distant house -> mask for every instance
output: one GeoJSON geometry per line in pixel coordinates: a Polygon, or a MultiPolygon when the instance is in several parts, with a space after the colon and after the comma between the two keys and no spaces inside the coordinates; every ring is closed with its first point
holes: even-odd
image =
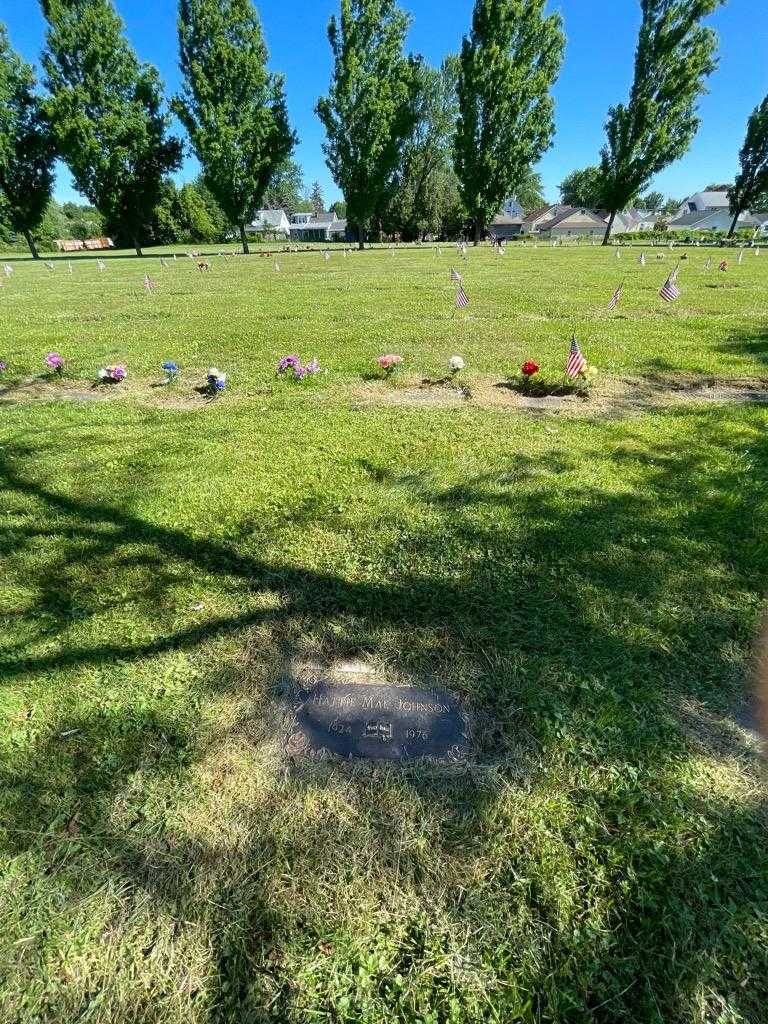
{"type": "Polygon", "coordinates": [[[606,229],[606,222],[597,214],[588,209],[569,206],[560,206],[554,216],[538,224],[537,232],[541,238],[556,240],[572,237],[602,237],[606,229]]]}
{"type": "Polygon", "coordinates": [[[724,211],[729,211],[729,201],[726,189],[715,191],[702,191],[689,196],[682,204],[675,215],[675,219],[690,213],[724,211]]]}
{"type": "Polygon", "coordinates": [[[335,212],[325,212],[316,214],[311,213],[298,213],[293,215],[289,227],[291,240],[303,242],[325,242],[346,240],[348,236],[347,221],[339,219],[335,212]]]}
{"type": "MultiPolygon", "coordinates": [[[[728,207],[718,209],[689,212],[676,216],[667,222],[669,230],[682,231],[729,231],[732,221],[732,216],[728,207]]],[[[750,227],[752,220],[751,215],[746,212],[739,216],[737,228],[750,227]]]]}
{"type": "Polygon", "coordinates": [[[289,237],[289,233],[290,223],[284,209],[265,209],[258,211],[253,221],[248,226],[248,230],[253,233],[271,234],[275,235],[282,234],[285,238],[289,237]]]}
{"type": "Polygon", "coordinates": [[[758,235],[763,236],[768,236],[768,212],[751,213],[751,223],[749,226],[753,228],[758,235]]]}
{"type": "Polygon", "coordinates": [[[524,218],[525,214],[523,209],[519,202],[512,198],[506,200],[501,209],[500,214],[512,217],[524,218]]]}
{"type": "Polygon", "coordinates": [[[519,215],[509,215],[505,213],[501,213],[493,218],[488,230],[490,235],[498,240],[505,240],[517,237],[522,233],[523,223],[523,217],[519,215]]]}
{"type": "Polygon", "coordinates": [[[522,229],[522,234],[537,234],[541,224],[554,218],[559,210],[567,208],[559,204],[551,205],[552,204],[542,207],[523,218],[522,229]]]}

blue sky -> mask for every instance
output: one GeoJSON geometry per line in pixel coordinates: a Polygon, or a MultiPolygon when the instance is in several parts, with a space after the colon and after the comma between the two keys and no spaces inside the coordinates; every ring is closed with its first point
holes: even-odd
{"type": "MultiPolygon", "coordinates": [[[[539,164],[548,199],[557,200],[557,184],[569,171],[595,161],[602,141],[602,128],[608,106],[627,96],[640,11],[638,0],[563,0],[549,6],[562,12],[568,41],[563,69],[555,89],[557,129],[554,145],[539,164]]],[[[688,155],[659,176],[653,185],[666,194],[682,197],[711,183],[732,180],[748,114],[768,91],[768,19],[756,13],[765,0],[730,0],[709,20],[720,36],[720,67],[709,80],[709,93],[701,102],[702,127],[688,155]]],[[[328,202],[340,197],[322,158],[323,131],[313,112],[316,99],[327,87],[330,71],[330,53],[326,35],[327,20],[338,4],[333,0],[283,0],[258,4],[274,70],[284,72],[291,118],[301,140],[294,155],[304,169],[306,185],[319,179],[328,202]]],[[[178,88],[176,25],[176,0],[116,0],[116,5],[126,24],[128,35],[140,58],[158,66],[169,93],[178,88]]],[[[456,52],[471,21],[472,0],[400,0],[413,17],[407,47],[437,65],[448,52],[456,52]]],[[[1,0],[0,18],[7,26],[13,46],[28,60],[36,62],[44,40],[45,24],[37,0],[1,0]]],[[[77,198],[65,167],[57,176],[56,196],[61,199],[77,198]]],[[[188,156],[178,181],[190,180],[197,172],[196,162],[188,156]]]]}

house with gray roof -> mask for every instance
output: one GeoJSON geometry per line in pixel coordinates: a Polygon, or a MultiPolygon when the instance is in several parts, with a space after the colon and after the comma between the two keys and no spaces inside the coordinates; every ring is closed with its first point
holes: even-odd
{"type": "Polygon", "coordinates": [[[293,215],[289,227],[291,240],[302,242],[323,242],[347,240],[347,222],[339,219],[335,212],[323,212],[318,214],[312,213],[298,213],[293,215]]]}
{"type": "Polygon", "coordinates": [[[538,224],[538,233],[541,238],[557,240],[573,237],[602,238],[606,229],[606,223],[599,215],[588,209],[569,206],[560,206],[554,216],[538,224]]]}
{"type": "Polygon", "coordinates": [[[289,231],[290,223],[283,209],[265,209],[258,211],[254,219],[248,226],[248,231],[252,233],[272,234],[275,235],[282,234],[285,238],[289,238],[289,231]]]}

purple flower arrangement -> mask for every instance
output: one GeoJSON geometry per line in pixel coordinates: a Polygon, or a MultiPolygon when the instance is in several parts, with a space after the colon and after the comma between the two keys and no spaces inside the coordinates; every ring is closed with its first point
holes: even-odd
{"type": "Polygon", "coordinates": [[[7,365],[4,361],[0,360],[0,374],[6,370],[7,369],[7,365]]]}
{"type": "Polygon", "coordinates": [[[279,362],[277,368],[277,375],[284,375],[292,371],[295,380],[301,381],[322,372],[315,357],[306,366],[302,365],[301,361],[298,355],[289,355],[282,358],[279,362]]]}
{"type": "Polygon", "coordinates": [[[114,366],[107,366],[100,369],[98,373],[99,380],[106,383],[119,383],[127,377],[127,371],[125,367],[120,365],[114,366]]]}
{"type": "Polygon", "coordinates": [[[63,375],[64,365],[64,360],[57,352],[49,352],[46,356],[44,362],[51,372],[59,375],[59,376],[63,375]]]}

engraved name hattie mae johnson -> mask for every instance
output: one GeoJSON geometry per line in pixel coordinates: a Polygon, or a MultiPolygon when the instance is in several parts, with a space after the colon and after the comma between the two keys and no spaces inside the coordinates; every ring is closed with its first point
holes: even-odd
{"type": "Polygon", "coordinates": [[[441,761],[457,761],[467,757],[471,748],[468,719],[453,697],[444,692],[415,687],[403,687],[387,684],[349,684],[342,686],[320,681],[310,688],[299,691],[296,697],[293,720],[287,741],[287,749],[303,756],[408,760],[423,758],[441,761]]]}

